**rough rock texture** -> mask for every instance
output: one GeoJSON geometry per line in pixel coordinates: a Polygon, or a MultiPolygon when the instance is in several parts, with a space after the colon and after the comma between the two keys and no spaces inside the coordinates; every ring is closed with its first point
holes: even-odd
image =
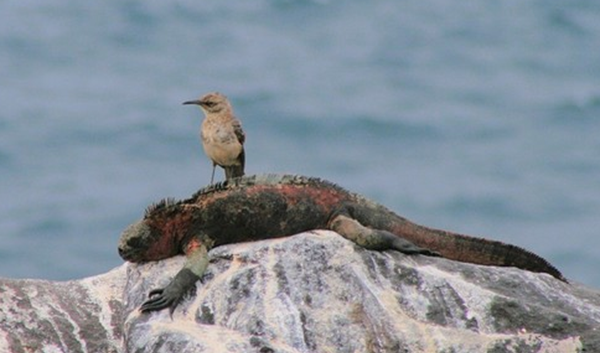
{"type": "Polygon", "coordinates": [[[181,268],[184,258],[178,257],[142,265],[126,264],[106,274],[77,281],[59,282],[0,279],[0,352],[310,352],[440,352],[449,353],[472,352],[600,352],[600,293],[582,286],[565,284],[545,274],[536,274],[516,269],[479,266],[423,256],[408,256],[392,251],[382,253],[364,250],[331,231],[318,231],[280,239],[219,247],[210,252],[211,262],[208,271],[194,298],[184,301],[170,319],[168,310],[143,315],[137,310],[151,289],[162,286],[181,268]]]}
{"type": "Polygon", "coordinates": [[[75,281],[57,282],[42,280],[20,279],[0,279],[0,352],[118,352],[122,351],[122,335],[123,313],[122,297],[126,281],[127,266],[122,266],[105,274],[75,281]]]}
{"type": "Polygon", "coordinates": [[[194,299],[186,301],[176,310],[171,320],[168,310],[150,314],[140,314],[137,309],[151,288],[165,286],[165,274],[174,275],[182,265],[183,257],[150,264],[129,266],[125,303],[126,320],[124,332],[126,352],[159,352],[182,351],[207,352],[525,352],[600,352],[600,293],[579,286],[565,284],[545,274],[536,274],[516,269],[478,266],[422,256],[407,256],[391,251],[381,253],[362,249],[332,232],[320,231],[281,239],[225,246],[211,251],[211,265],[194,299]]]}

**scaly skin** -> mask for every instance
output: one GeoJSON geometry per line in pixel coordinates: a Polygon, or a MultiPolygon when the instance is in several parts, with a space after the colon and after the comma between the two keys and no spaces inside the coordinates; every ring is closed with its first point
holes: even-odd
{"type": "Polygon", "coordinates": [[[534,272],[544,272],[566,282],[561,273],[543,258],[516,246],[495,241],[420,226],[396,214],[385,207],[327,181],[319,179],[293,175],[265,175],[237,178],[203,188],[188,199],[180,201],[164,200],[148,208],[143,219],[129,226],[122,234],[118,250],[123,259],[133,262],[155,261],[185,253],[187,259],[183,268],[167,286],[150,292],[150,298],[141,307],[142,312],[159,310],[169,307],[171,314],[185,295],[195,288],[195,284],[203,275],[208,264],[208,250],[220,245],[288,236],[302,232],[317,229],[330,229],[368,249],[377,250],[397,250],[407,254],[422,254],[482,265],[511,266],[534,272]]]}

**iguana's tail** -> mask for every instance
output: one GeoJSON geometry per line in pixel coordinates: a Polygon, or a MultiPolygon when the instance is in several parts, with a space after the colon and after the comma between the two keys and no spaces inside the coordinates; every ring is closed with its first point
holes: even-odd
{"type": "Polygon", "coordinates": [[[417,245],[440,253],[444,258],[482,265],[515,267],[534,272],[547,273],[564,282],[568,282],[558,269],[543,258],[529,251],[517,246],[487,239],[469,236],[426,227],[415,224],[406,219],[392,227],[390,231],[404,238],[413,242],[417,245]]]}

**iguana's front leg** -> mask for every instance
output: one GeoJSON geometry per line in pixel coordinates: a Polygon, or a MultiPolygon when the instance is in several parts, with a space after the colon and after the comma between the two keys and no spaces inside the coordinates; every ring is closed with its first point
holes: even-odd
{"type": "Polygon", "coordinates": [[[437,252],[422,248],[407,240],[387,231],[379,229],[373,229],[366,227],[356,220],[352,218],[347,211],[339,211],[333,215],[328,223],[328,228],[336,232],[346,238],[367,249],[380,251],[390,249],[399,251],[406,254],[421,254],[431,256],[441,256],[437,252]]]}
{"type": "Polygon", "coordinates": [[[187,294],[194,290],[196,282],[201,279],[208,265],[208,249],[205,243],[193,238],[187,245],[185,251],[187,259],[183,267],[166,287],[153,290],[149,292],[149,299],[143,303],[140,309],[143,312],[157,311],[168,307],[171,315],[187,294]]]}

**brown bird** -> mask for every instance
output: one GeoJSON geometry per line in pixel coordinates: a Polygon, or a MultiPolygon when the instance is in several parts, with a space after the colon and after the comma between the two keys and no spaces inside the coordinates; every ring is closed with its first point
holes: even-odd
{"type": "Polygon", "coordinates": [[[217,165],[221,166],[225,171],[226,180],[244,175],[245,158],[245,154],[243,145],[245,141],[245,134],[242,129],[240,121],[235,117],[232,107],[225,95],[216,92],[206,94],[197,100],[186,101],[182,104],[189,104],[198,105],[205,114],[205,118],[202,123],[200,134],[201,139],[204,150],[207,155],[213,162],[213,169],[211,179],[211,184],[213,183],[215,170],[217,165]]]}

